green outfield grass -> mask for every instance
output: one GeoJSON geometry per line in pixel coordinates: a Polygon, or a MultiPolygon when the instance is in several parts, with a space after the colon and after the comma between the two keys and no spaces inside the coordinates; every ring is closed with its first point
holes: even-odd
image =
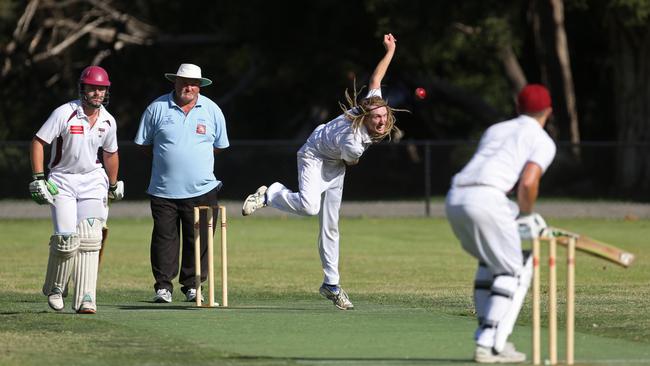
{"type": "MultiPolygon", "coordinates": [[[[317,294],[322,278],[316,245],[318,220],[301,218],[230,218],[228,226],[230,307],[226,309],[198,309],[185,302],[180,290],[175,291],[173,304],[151,304],[153,282],[149,264],[149,242],[151,223],[149,219],[110,220],[110,236],[100,273],[98,287],[98,314],[81,316],[70,311],[68,302],[64,313],[49,311],[45,296],[40,294],[47,259],[50,222],[45,220],[0,220],[0,365],[301,365],[305,364],[414,365],[470,364],[473,350],[472,334],[475,324],[470,294],[476,263],[460,249],[445,220],[419,218],[397,219],[342,219],[341,266],[342,282],[357,310],[342,312],[317,294]]],[[[650,365],[650,221],[560,220],[548,219],[549,223],[618,245],[638,255],[635,264],[628,270],[578,252],[576,292],[576,357],[578,364],[650,365]]],[[[527,300],[512,338],[518,348],[530,354],[530,304],[527,300]]],[[[564,291],[564,268],[559,266],[559,291],[564,291]]],[[[564,299],[560,292],[560,326],[563,331],[564,299]]],[[[565,349],[560,343],[560,358],[565,349]]]]}

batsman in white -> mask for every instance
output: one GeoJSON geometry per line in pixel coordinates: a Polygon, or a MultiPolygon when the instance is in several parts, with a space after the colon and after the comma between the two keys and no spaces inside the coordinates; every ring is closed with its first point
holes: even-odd
{"type": "Polygon", "coordinates": [[[258,188],[256,192],[248,196],[243,206],[242,214],[246,216],[267,205],[289,213],[308,216],[319,215],[320,231],[318,241],[319,252],[324,276],[324,280],[319,293],[333,302],[340,310],[354,309],[345,291],[339,285],[340,278],[338,265],[339,259],[339,232],[338,223],[346,166],[356,165],[364,152],[371,144],[379,142],[397,130],[395,123],[394,111],[382,97],[381,82],[393,57],[396,47],[396,39],[391,33],[383,36],[383,44],[386,51],[370,78],[368,94],[357,105],[356,92],[353,98],[346,94],[349,106],[341,105],[343,113],[327,123],[319,125],[297,153],[299,192],[293,192],[278,182],[258,188]]]}
{"type": "Polygon", "coordinates": [[[507,340],[513,329],[532,277],[532,259],[529,253],[522,253],[521,238],[530,238],[539,235],[545,224],[541,216],[532,212],[537,198],[540,179],[554,158],[557,146],[543,128],[552,112],[550,94],[544,86],[530,83],[519,92],[517,107],[520,114],[517,118],[495,124],[486,130],[473,157],[463,169],[453,177],[451,187],[446,199],[446,214],[453,230],[464,250],[478,260],[478,268],[475,276],[474,299],[479,325],[475,334],[476,348],[474,358],[478,363],[516,363],[525,361],[526,355],[518,351],[507,340]],[[517,183],[517,205],[505,196],[517,183]]]}
{"type": "Polygon", "coordinates": [[[79,99],[68,102],[55,109],[33,138],[30,151],[33,180],[28,186],[33,200],[40,204],[50,204],[54,233],[50,239],[49,257],[45,280],[42,291],[48,298],[49,307],[60,312],[64,307],[64,292],[71,275],[75,286],[72,308],[79,313],[92,314],[96,312],[96,286],[99,251],[101,247],[102,227],[107,218],[107,199],[120,200],[124,194],[124,183],[118,180],[119,161],[115,119],[105,108],[108,102],[110,81],[107,72],[99,66],[89,66],[82,71],[78,84],[79,99]],[[47,180],[44,171],[44,148],[45,144],[53,144],[47,180]],[[104,169],[97,156],[99,147],[103,150],[104,169]]]}

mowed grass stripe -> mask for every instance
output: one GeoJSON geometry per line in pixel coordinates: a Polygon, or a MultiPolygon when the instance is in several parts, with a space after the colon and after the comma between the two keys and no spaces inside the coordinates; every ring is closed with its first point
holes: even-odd
{"type": "MultiPolygon", "coordinates": [[[[212,362],[211,357],[245,361],[275,362],[279,360],[308,361],[382,362],[417,363],[426,361],[434,364],[465,363],[473,349],[467,339],[475,324],[467,318],[436,313],[424,309],[359,302],[360,311],[339,312],[319,301],[306,300],[288,303],[272,299],[259,305],[252,304],[228,309],[197,309],[186,303],[163,305],[144,302],[102,305],[104,310],[95,317],[87,317],[71,314],[44,313],[39,310],[14,316],[23,326],[40,327],[31,340],[39,342],[21,351],[23,361],[37,359],[44,343],[49,340],[38,332],[51,333],[73,345],[85,339],[87,343],[77,349],[78,355],[94,364],[104,364],[107,360],[98,355],[113,353],[108,364],[131,363],[134,357],[161,357],[152,350],[158,350],[171,364],[181,361],[212,362]]],[[[618,357],[629,360],[650,360],[646,344],[577,333],[577,361],[607,361],[618,357]]],[[[530,343],[529,327],[518,327],[512,339],[526,352],[530,343]]],[[[39,308],[38,304],[31,300],[29,308],[39,308]]]]}

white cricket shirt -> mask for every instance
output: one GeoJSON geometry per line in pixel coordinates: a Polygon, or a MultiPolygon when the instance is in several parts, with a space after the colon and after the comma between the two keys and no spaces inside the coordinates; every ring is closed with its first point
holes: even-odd
{"type": "Polygon", "coordinates": [[[100,107],[99,115],[92,129],[79,100],[74,100],[55,109],[47,120],[35,135],[45,143],[52,144],[52,152],[49,167],[51,173],[57,172],[61,173],[84,174],[103,167],[98,158],[98,150],[101,146],[104,151],[112,153],[118,150],[115,119],[104,107],[100,107]]]}
{"type": "MultiPolygon", "coordinates": [[[[360,125],[358,129],[353,129],[352,123],[343,114],[324,124],[319,125],[312,133],[308,139],[299,151],[298,155],[315,156],[313,157],[335,160],[344,160],[348,162],[352,162],[360,158],[367,148],[373,143],[365,125],[360,125]]],[[[373,89],[368,92],[366,98],[373,96],[382,97],[381,89],[373,89]]]]}
{"type": "Polygon", "coordinates": [[[452,187],[473,186],[489,186],[497,188],[505,193],[511,190],[518,180],[523,169],[527,162],[533,162],[540,166],[543,173],[552,162],[556,152],[556,147],[554,142],[538,122],[534,119],[524,114],[514,119],[498,123],[488,128],[483,135],[476,152],[467,165],[457,174],[452,179],[452,187]]]}

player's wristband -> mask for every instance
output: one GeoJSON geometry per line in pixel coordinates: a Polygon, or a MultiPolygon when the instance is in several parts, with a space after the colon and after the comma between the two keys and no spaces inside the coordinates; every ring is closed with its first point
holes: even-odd
{"type": "Polygon", "coordinates": [[[114,184],[109,184],[109,191],[113,192],[113,191],[117,190],[118,184],[117,186],[117,182],[114,184]]]}
{"type": "Polygon", "coordinates": [[[32,176],[33,180],[45,180],[45,177],[44,172],[37,172],[39,173],[34,173],[32,176]]]}

